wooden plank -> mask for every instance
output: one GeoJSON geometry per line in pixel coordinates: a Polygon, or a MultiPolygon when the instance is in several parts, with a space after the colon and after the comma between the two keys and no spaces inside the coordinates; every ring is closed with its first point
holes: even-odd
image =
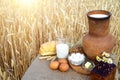
{"type": "Polygon", "coordinates": [[[51,70],[49,67],[49,61],[45,60],[39,60],[39,54],[37,57],[32,63],[28,69],[25,74],[22,78],[22,80],[89,80],[89,77],[85,75],[82,75],[76,72],[71,69],[70,68],[68,72],[61,72],[58,70],[51,70]]]}

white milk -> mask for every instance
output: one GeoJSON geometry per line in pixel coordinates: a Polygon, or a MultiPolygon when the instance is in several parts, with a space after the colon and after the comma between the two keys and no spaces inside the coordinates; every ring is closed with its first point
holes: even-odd
{"type": "Polygon", "coordinates": [[[97,18],[104,18],[108,17],[108,15],[102,14],[94,14],[90,15],[90,17],[97,18]]]}
{"type": "Polygon", "coordinates": [[[69,46],[67,44],[61,43],[62,44],[58,44],[56,45],[57,57],[60,58],[67,58],[69,51],[69,46]]]}

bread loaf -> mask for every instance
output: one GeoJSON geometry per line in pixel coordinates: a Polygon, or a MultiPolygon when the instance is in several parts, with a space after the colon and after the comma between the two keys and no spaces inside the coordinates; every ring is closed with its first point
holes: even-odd
{"type": "Polygon", "coordinates": [[[51,42],[47,42],[41,45],[39,53],[43,56],[50,55],[55,55],[56,53],[56,42],[54,41],[49,41],[51,42]]]}

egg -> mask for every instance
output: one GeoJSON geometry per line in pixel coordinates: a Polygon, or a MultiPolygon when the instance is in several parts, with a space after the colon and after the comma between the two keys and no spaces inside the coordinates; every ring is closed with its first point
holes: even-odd
{"type": "Polygon", "coordinates": [[[60,59],[57,61],[61,64],[62,63],[68,63],[67,59],[63,58],[64,59],[60,59]]]}
{"type": "Polygon", "coordinates": [[[54,70],[58,69],[59,65],[59,62],[57,61],[53,61],[50,63],[50,67],[53,71],[54,70]]]}
{"type": "Polygon", "coordinates": [[[62,63],[61,65],[60,63],[59,69],[61,72],[65,72],[69,70],[69,65],[66,63],[62,63]]]}

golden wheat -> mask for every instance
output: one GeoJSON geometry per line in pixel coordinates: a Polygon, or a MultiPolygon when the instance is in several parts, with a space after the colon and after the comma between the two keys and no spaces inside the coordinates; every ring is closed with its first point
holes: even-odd
{"type": "Polygon", "coordinates": [[[20,4],[19,0],[0,0],[0,80],[20,80],[24,73],[31,63],[32,61],[36,56],[39,50],[40,45],[45,42],[52,40],[54,41],[57,36],[63,36],[68,38],[68,41],[74,44],[82,38],[87,31],[88,33],[88,24],[86,16],[86,13],[91,10],[94,10],[101,9],[110,11],[112,14],[110,25],[110,32],[115,36],[116,40],[116,44],[114,48],[113,52],[120,57],[120,27],[119,29],[120,23],[120,0],[35,0],[32,4],[28,6],[23,4],[20,4]]]}

